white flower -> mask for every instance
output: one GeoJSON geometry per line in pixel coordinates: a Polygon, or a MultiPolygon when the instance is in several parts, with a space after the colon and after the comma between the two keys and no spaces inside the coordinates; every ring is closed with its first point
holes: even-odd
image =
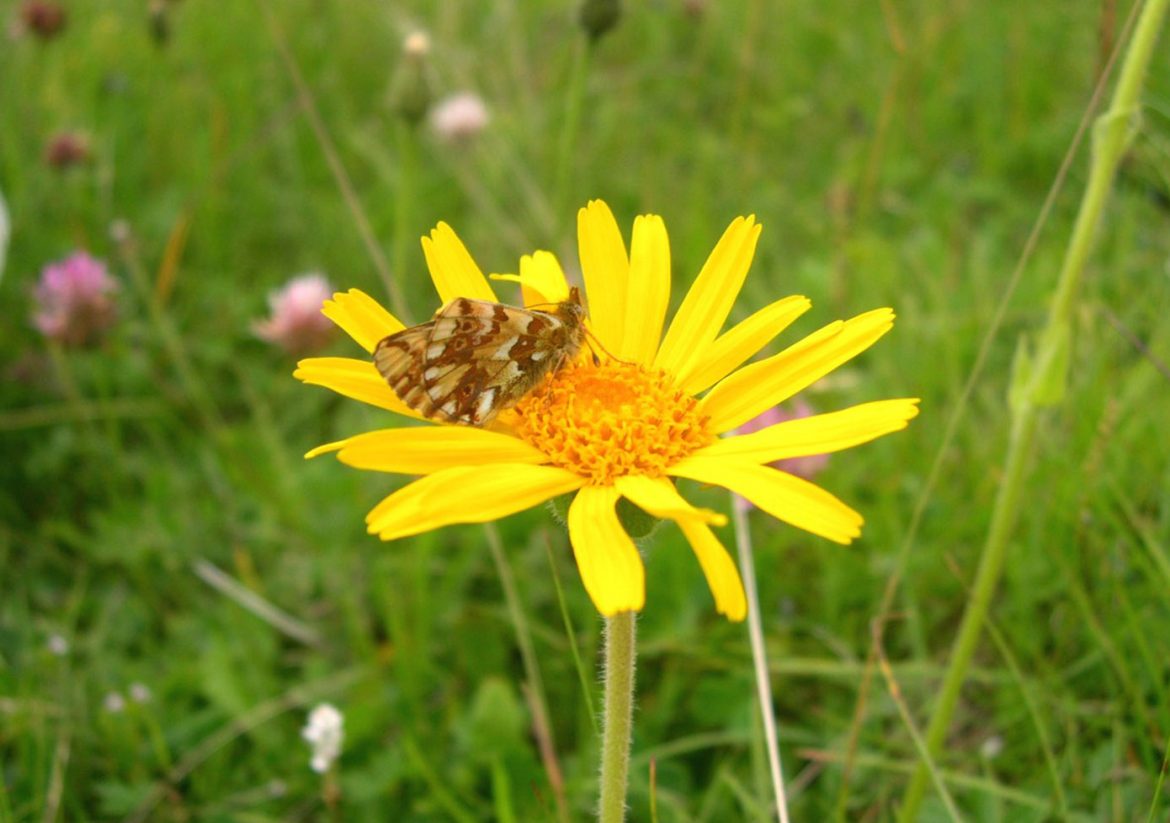
{"type": "Polygon", "coordinates": [[[411,57],[418,58],[426,56],[430,50],[430,38],[424,31],[414,31],[405,38],[403,47],[406,54],[411,57]]]}
{"type": "Polygon", "coordinates": [[[152,693],[149,687],[140,682],[134,682],[129,687],[129,693],[132,700],[143,705],[152,699],[152,693]]]}
{"type": "Polygon", "coordinates": [[[1002,753],[1004,746],[1003,738],[998,735],[992,735],[983,742],[980,748],[980,752],[983,757],[989,760],[996,758],[1002,753]]]}
{"type": "Polygon", "coordinates": [[[46,645],[49,651],[55,656],[62,657],[68,653],[70,648],[68,640],[62,634],[53,634],[47,640],[46,645]]]}
{"type": "Polygon", "coordinates": [[[318,773],[325,773],[339,756],[343,738],[343,714],[331,704],[323,703],[316,706],[309,714],[307,723],[302,732],[302,736],[312,747],[311,768],[318,773]]]}
{"type": "Polygon", "coordinates": [[[431,126],[435,133],[442,139],[449,142],[461,142],[473,138],[487,126],[490,117],[484,101],[473,92],[461,92],[446,97],[435,106],[431,113],[431,126]]]}
{"type": "Polygon", "coordinates": [[[103,705],[106,711],[112,713],[121,713],[126,707],[125,699],[121,693],[116,692],[110,692],[104,697],[103,705]]]}

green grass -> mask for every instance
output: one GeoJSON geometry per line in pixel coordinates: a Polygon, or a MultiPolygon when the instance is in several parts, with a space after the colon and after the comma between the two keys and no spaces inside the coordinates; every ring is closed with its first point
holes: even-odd
{"type": "MultiPolygon", "coordinates": [[[[292,362],[250,336],[268,291],[296,272],[320,267],[337,286],[387,294],[295,94],[258,4],[190,2],[171,6],[171,41],[153,44],[141,2],[72,3],[68,30],[50,44],[23,38],[0,47],[0,182],[13,222],[0,332],[0,820],[309,820],[332,816],[299,734],[310,705],[328,699],[346,712],[338,820],[555,820],[553,795],[535,743],[516,633],[483,528],[457,527],[386,545],[364,534],[363,513],[400,481],[299,456],[316,444],[388,424],[384,415],[293,381],[292,362]],[[108,258],[121,282],[122,325],[102,347],[55,360],[26,320],[39,267],[78,246],[108,258]],[[45,138],[60,127],[89,131],[94,163],[60,175],[41,162],[45,138]],[[210,562],[296,621],[292,633],[260,618],[195,572],[210,562]],[[149,310],[169,238],[190,223],[171,289],[149,310]],[[110,713],[104,698],[146,683],[153,699],[110,713]],[[137,254],[121,259],[108,233],[119,218],[134,230],[137,254]],[[63,658],[46,647],[55,633],[72,644],[63,658]]],[[[1025,239],[1090,97],[1099,62],[1099,8],[999,2],[978,4],[712,4],[696,19],[677,1],[635,5],[587,59],[581,119],[567,171],[558,168],[569,77],[580,40],[569,5],[294,2],[272,4],[414,319],[435,308],[417,239],[440,219],[452,223],[486,271],[513,271],[519,255],[544,246],[575,267],[575,209],[590,197],[606,198],[626,227],[638,212],[662,213],[671,235],[676,301],[732,217],[754,212],[766,227],[736,317],[786,293],[807,293],[815,308],[778,346],[833,319],[890,304],[900,316],[893,334],[809,397],[822,410],[885,397],[922,396],[923,413],[906,432],[834,458],[818,481],[866,514],[865,538],[846,550],[753,515],[761,599],[794,820],[889,820],[917,758],[912,741],[880,676],[869,691],[849,783],[842,776],[876,608],[950,415],[964,415],[928,502],[884,644],[909,712],[924,727],[986,531],[1006,445],[1008,371],[1017,339],[1041,323],[1088,163],[1079,155],[965,409],[955,405],[1025,239]],[[436,89],[477,88],[492,109],[492,126],[472,148],[455,151],[420,133],[408,201],[400,197],[402,139],[385,101],[403,35],[417,24],[431,32],[436,89]]],[[[1170,801],[1160,781],[1170,730],[1170,385],[1157,364],[1170,362],[1170,54],[1164,37],[1148,82],[1142,127],[1107,211],[1080,300],[1071,381],[1065,403],[1044,416],[1023,519],[939,769],[966,820],[1164,820],[1170,801]]],[[[631,782],[631,820],[650,820],[650,763],[659,821],[765,819],[770,797],[745,629],[718,619],[695,561],[673,526],[660,529],[648,549],[631,782]]],[[[498,525],[539,664],[572,819],[587,819],[596,799],[597,737],[572,650],[578,648],[593,692],[601,623],[581,587],[564,531],[541,509],[498,525]],[[563,620],[552,570],[562,585],[573,634],[563,620]]],[[[691,487],[687,495],[723,508],[723,497],[691,487]]],[[[936,798],[922,819],[948,819],[936,798]]]]}

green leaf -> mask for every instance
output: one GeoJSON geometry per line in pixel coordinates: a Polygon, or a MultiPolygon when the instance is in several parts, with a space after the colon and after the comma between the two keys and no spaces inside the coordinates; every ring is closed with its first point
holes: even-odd
{"type": "Polygon", "coordinates": [[[1069,323],[1065,321],[1055,321],[1047,327],[1035,364],[1035,372],[1032,382],[1032,402],[1038,406],[1050,406],[1058,404],[1063,400],[1066,391],[1071,349],[1071,331],[1069,323]]]}
{"type": "Polygon", "coordinates": [[[1010,384],[1008,394],[1009,406],[1014,414],[1018,414],[1023,406],[1027,405],[1030,399],[1030,386],[1033,370],[1031,353],[1028,338],[1021,334],[1013,359],[1010,384]]]}

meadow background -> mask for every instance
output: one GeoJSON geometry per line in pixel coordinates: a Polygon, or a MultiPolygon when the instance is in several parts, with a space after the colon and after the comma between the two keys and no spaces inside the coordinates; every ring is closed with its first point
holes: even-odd
{"type": "MultiPolygon", "coordinates": [[[[794,820],[890,820],[917,755],[882,675],[863,688],[873,618],[917,504],[925,505],[883,644],[906,708],[924,726],[974,571],[1006,450],[1008,371],[1017,340],[1041,324],[1085,176],[1088,150],[1079,151],[967,400],[960,396],[1029,233],[1132,2],[742,3],[669,0],[628,4],[617,27],[588,50],[572,3],[284,2],[69,2],[67,27],[49,42],[15,31],[19,4],[5,0],[0,58],[0,186],[11,216],[12,239],[0,293],[0,821],[557,820],[556,804],[533,732],[532,700],[546,701],[570,818],[586,820],[595,801],[598,617],[581,588],[564,532],[544,509],[509,518],[499,526],[522,613],[510,612],[481,527],[457,527],[386,545],[364,534],[363,514],[402,479],[300,458],[313,445],[389,424],[386,414],[292,380],[293,359],[251,333],[271,290],[308,269],[390,300],[353,209],[358,205],[415,322],[436,308],[417,239],[441,219],[453,225],[485,271],[514,271],[520,254],[548,247],[575,269],[575,210],[591,197],[606,198],[625,228],[639,212],[663,214],[672,242],[676,302],[731,218],[753,212],[765,227],[735,320],[788,292],[808,294],[815,307],[777,347],[831,320],[889,304],[900,318],[888,338],[806,397],[822,411],[883,397],[921,396],[923,412],[907,431],[833,458],[817,480],[866,515],[864,539],[844,549],[762,517],[752,520],[775,699],[794,820]],[[43,266],[81,248],[105,259],[120,282],[118,327],[96,348],[52,350],[31,326],[31,292],[43,266]],[[406,35],[419,29],[432,40],[426,68],[435,97],[470,88],[486,99],[492,121],[476,139],[454,146],[403,122],[388,103],[406,35]],[[300,732],[310,706],[332,701],[345,713],[345,751],[329,779],[311,772],[300,732]],[[279,49],[285,42],[354,190],[347,203],[279,49]],[[44,147],[62,129],[88,133],[92,158],[66,171],[48,167],[44,147]],[[517,655],[518,630],[531,634],[543,681],[533,688],[517,655]],[[962,414],[934,487],[925,486],[948,420],[962,414]],[[863,699],[857,747],[848,744],[863,699]]],[[[939,768],[969,821],[1167,820],[1170,804],[1161,783],[1170,721],[1170,125],[1170,42],[1164,36],[1146,87],[1144,116],[1108,207],[1080,296],[1070,384],[1063,404],[1045,413],[1005,576],[939,768]]],[[[632,821],[767,820],[770,796],[745,627],[717,617],[697,564],[675,530],[659,531],[648,550],[631,792],[632,821]]],[[[936,799],[921,819],[949,819],[936,799]]],[[[328,352],[358,354],[340,335],[328,352]]]]}

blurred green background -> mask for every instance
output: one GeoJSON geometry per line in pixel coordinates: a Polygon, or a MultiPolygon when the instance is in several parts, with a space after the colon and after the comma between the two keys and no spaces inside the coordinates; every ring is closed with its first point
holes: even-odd
{"type": "MultiPolygon", "coordinates": [[[[806,396],[821,411],[882,397],[921,396],[923,413],[906,432],[833,458],[817,480],[867,516],[864,539],[843,549],[762,517],[752,520],[764,620],[794,820],[889,820],[917,755],[881,676],[862,690],[872,619],[950,416],[963,414],[917,536],[884,647],[907,707],[924,724],[975,567],[1005,451],[1007,377],[1016,340],[1041,322],[1085,176],[1087,148],[1077,155],[968,402],[956,405],[1012,271],[1132,3],[910,2],[786,4],[669,0],[627,4],[616,28],[588,47],[573,4],[295,1],[67,2],[65,28],[49,39],[23,29],[24,3],[4,0],[0,57],[0,180],[13,235],[0,289],[0,820],[556,820],[555,792],[541,763],[515,631],[481,527],[455,527],[388,545],[364,534],[363,514],[402,480],[300,456],[316,444],[389,424],[386,414],[292,380],[295,360],[252,334],[270,291],[308,269],[389,300],[354,207],[359,207],[415,322],[436,308],[417,239],[441,219],[455,227],[485,271],[514,271],[520,254],[547,247],[575,270],[575,212],[589,197],[605,198],[626,230],[638,212],[663,214],[671,236],[676,302],[731,218],[753,212],[766,227],[735,320],[788,292],[808,294],[815,308],[777,347],[836,318],[893,305],[899,324],[878,346],[806,396]],[[52,348],[32,327],[32,291],[42,267],[80,248],[105,259],[119,283],[119,325],[95,348],[52,348]],[[470,89],[485,100],[491,120],[479,135],[454,144],[395,113],[404,37],[421,30],[431,39],[423,71],[435,98],[470,89]],[[332,701],[345,713],[345,752],[328,780],[310,771],[301,727],[315,702],[332,701]],[[89,158],[65,169],[47,163],[46,146],[62,131],[85,135],[89,158]],[[311,104],[354,188],[348,203],[305,109],[311,104]],[[279,43],[302,73],[308,97],[300,97],[279,43]]],[[[1160,781],[1170,728],[1170,377],[1170,53],[1164,37],[1148,82],[1141,125],[1107,210],[1082,293],[1067,400],[1045,416],[1025,510],[984,640],[939,768],[970,821],[1166,820],[1170,808],[1160,781]]],[[[745,628],[718,618],[695,560],[674,529],[660,530],[647,550],[630,819],[694,822],[768,818],[769,791],[745,628]]],[[[581,588],[564,532],[543,509],[503,520],[500,531],[536,647],[571,819],[587,819],[595,799],[597,744],[591,719],[600,621],[581,588]]],[[[328,352],[357,357],[358,348],[339,335],[328,352]]],[[[935,800],[922,819],[949,819],[935,800]]]]}

